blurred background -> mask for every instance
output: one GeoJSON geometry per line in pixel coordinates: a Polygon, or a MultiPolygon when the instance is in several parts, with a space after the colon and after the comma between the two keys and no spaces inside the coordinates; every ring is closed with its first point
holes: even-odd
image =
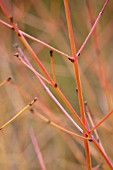
{"type": "MultiPolygon", "coordinates": [[[[84,144],[82,140],[62,132],[56,129],[31,113],[28,109],[13,122],[1,131],[0,154],[0,169],[7,170],[40,170],[41,168],[31,138],[30,131],[31,127],[34,133],[43,157],[45,165],[47,170],[86,170],[85,159],[84,144]]],[[[20,40],[18,38],[14,31],[1,24],[0,25],[0,82],[2,82],[10,76],[12,80],[0,88],[0,127],[33,100],[36,95],[38,97],[38,101],[33,105],[33,109],[60,125],[77,133],[78,132],[64,115],[51,98],[47,95],[45,91],[38,81],[35,75],[18,60],[14,55],[17,51],[14,44],[18,44],[33,66],[39,73],[42,73],[39,67],[20,40]]],[[[113,58],[113,21],[113,1],[110,0],[96,28],[79,57],[79,64],[84,101],[87,101],[91,115],[95,124],[106,114],[113,109],[113,58]]],[[[31,0],[27,1],[17,0],[13,1],[3,0],[4,4],[14,18],[14,20],[18,25],[19,29],[25,32],[63,52],[71,56],[69,37],[67,27],[64,5],[63,0],[31,0]]],[[[69,1],[76,46],[77,51],[79,50],[104,4],[106,0],[75,0],[69,1]]],[[[76,90],[76,84],[74,70],[70,61],[66,58],[55,52],[53,52],[57,81],[59,87],[79,115],[79,105],[76,90]]],[[[113,150],[111,146],[113,139],[113,115],[111,115],[97,130],[106,152],[111,161],[113,162],[113,150]]],[[[51,76],[52,76],[52,73],[50,57],[50,50],[42,45],[26,38],[26,39],[51,76]]],[[[106,163],[105,165],[103,159],[94,147],[90,145],[91,154],[93,167],[100,163],[104,164],[98,169],[103,170],[107,170],[106,163]]],[[[73,116],[52,88],[48,86],[58,100],[73,118],[73,116]]],[[[0,19],[8,23],[10,23],[1,9],[0,10],[0,19]]]]}

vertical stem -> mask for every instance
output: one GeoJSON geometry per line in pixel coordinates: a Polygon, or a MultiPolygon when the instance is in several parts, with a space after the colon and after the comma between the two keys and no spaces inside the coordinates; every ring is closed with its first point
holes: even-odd
{"type": "Polygon", "coordinates": [[[53,78],[55,85],[56,83],[56,79],[55,68],[53,55],[53,51],[51,49],[50,54],[51,64],[52,68],[53,78]]]}
{"type": "MultiPolygon", "coordinates": [[[[77,86],[78,90],[78,96],[80,108],[81,117],[84,124],[86,124],[86,119],[84,111],[84,108],[83,99],[81,85],[79,71],[78,63],[78,59],[76,53],[76,49],[74,40],[74,36],[72,26],[70,14],[69,3],[68,5],[68,0],[64,0],[65,11],[66,15],[67,22],[69,35],[71,48],[72,53],[72,57],[73,56],[75,60],[73,61],[75,73],[77,86]]],[[[91,160],[90,156],[89,147],[88,141],[85,141],[84,139],[84,143],[86,155],[87,169],[90,170],[91,170],[91,160]]]]}
{"type": "Polygon", "coordinates": [[[82,93],[81,84],[79,70],[78,59],[76,59],[74,63],[74,68],[76,79],[77,86],[78,92],[78,96],[80,108],[81,117],[84,124],[86,124],[86,119],[84,110],[84,106],[82,93]]]}

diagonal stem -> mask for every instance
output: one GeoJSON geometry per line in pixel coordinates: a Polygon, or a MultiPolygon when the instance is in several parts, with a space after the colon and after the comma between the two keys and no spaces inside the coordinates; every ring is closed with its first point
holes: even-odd
{"type": "Polygon", "coordinates": [[[95,28],[103,14],[104,11],[109,1],[110,0],[106,0],[106,1],[101,10],[98,16],[91,29],[89,33],[86,38],[81,47],[77,53],[77,56],[79,56],[84,48],[86,44],[93,32],[95,28]]]}
{"type": "MultiPolygon", "coordinates": [[[[65,57],[71,60],[72,58],[72,57],[55,48],[40,40],[30,35],[19,29],[19,33],[20,31],[23,36],[32,40],[48,48],[51,50],[52,50],[65,57]]],[[[0,19],[0,23],[4,25],[8,28],[13,29],[13,26],[0,19]]]]}
{"type": "Polygon", "coordinates": [[[59,125],[56,123],[47,118],[40,113],[35,111],[34,109],[31,109],[32,114],[33,114],[43,120],[50,125],[64,132],[73,136],[75,136],[82,139],[90,140],[90,137],[89,139],[83,136],[77,134],[71,131],[66,129],[67,128],[63,128],[61,125],[59,125]]]}
{"type": "Polygon", "coordinates": [[[39,160],[40,165],[41,169],[42,170],[46,170],[46,168],[43,158],[42,154],[37,141],[33,130],[32,127],[29,132],[30,134],[31,140],[34,147],[36,153],[39,160]]]}
{"type": "Polygon", "coordinates": [[[37,100],[37,97],[35,97],[34,100],[25,107],[12,118],[10,120],[0,127],[0,131],[1,130],[11,123],[13,121],[21,114],[34,104],[37,100]]]}
{"type": "Polygon", "coordinates": [[[89,131],[91,132],[97,128],[99,126],[112,114],[113,114],[113,110],[112,110],[104,116],[92,129],[89,131]]]}
{"type": "Polygon", "coordinates": [[[54,85],[54,83],[52,79],[47,71],[44,67],[40,60],[38,58],[35,53],[31,47],[28,43],[27,41],[21,32],[18,28],[16,23],[14,21],[12,15],[11,17],[9,12],[5,7],[1,0],[0,1],[0,5],[3,11],[11,23],[13,27],[13,29],[16,33],[27,49],[38,64],[41,69],[51,83],[51,85],[54,85]]]}

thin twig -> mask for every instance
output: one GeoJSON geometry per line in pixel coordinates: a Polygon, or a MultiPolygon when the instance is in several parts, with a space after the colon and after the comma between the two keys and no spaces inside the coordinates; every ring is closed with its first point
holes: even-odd
{"type": "MultiPolygon", "coordinates": [[[[54,50],[52,51],[56,52],[61,55],[71,60],[72,60],[72,57],[55,48],[38,39],[28,34],[21,30],[18,31],[24,36],[42,45],[50,49],[50,50],[54,50]]],[[[0,20],[0,23],[13,30],[13,26],[9,24],[2,20],[0,20]]]]}
{"type": "Polygon", "coordinates": [[[56,85],[56,79],[55,68],[54,64],[53,51],[50,51],[50,56],[52,68],[53,78],[56,85]]]}
{"type": "Polygon", "coordinates": [[[32,113],[33,114],[41,119],[47,123],[60,130],[66,133],[77,137],[82,139],[89,140],[90,140],[90,138],[82,136],[79,135],[71,131],[64,128],[56,123],[55,123],[44,116],[38,112],[38,114],[34,109],[30,109],[32,113]]]}
{"type": "MultiPolygon", "coordinates": [[[[59,95],[63,101],[71,111],[76,118],[77,120],[81,125],[84,130],[90,139],[90,134],[88,133],[86,128],[85,127],[83,123],[73,108],[69,102],[61,91],[58,87],[56,83],[55,90],[59,95]]],[[[58,104],[60,107],[60,104],[53,95],[52,94],[48,88],[47,87],[42,80],[43,79],[39,79],[41,78],[33,67],[31,67],[31,65],[27,59],[28,58],[24,59],[26,58],[23,59],[27,60],[27,64],[19,55],[17,55],[18,59],[26,66],[32,71],[33,71],[36,76],[37,77],[39,81],[42,85],[44,88],[45,90],[46,88],[47,92],[57,104],[57,101],[59,104],[58,104]]],[[[72,119],[67,112],[66,113],[62,107],[61,105],[61,110],[65,112],[63,113],[67,114],[65,115],[70,117],[67,118],[72,119]]],[[[83,130],[81,131],[81,130],[80,126],[79,129],[77,123],[76,125],[77,127],[81,132],[83,132],[83,130]]],[[[75,120],[74,123],[73,120],[70,120],[75,124],[75,120]]]]}
{"type": "Polygon", "coordinates": [[[1,130],[4,128],[13,121],[21,114],[25,111],[35,103],[37,99],[37,97],[35,97],[34,100],[25,107],[12,118],[10,120],[0,127],[0,131],[1,130]]]}
{"type": "Polygon", "coordinates": [[[26,65],[27,64],[30,70],[32,70],[32,72],[34,72],[34,73],[36,76],[39,76],[41,79],[43,79],[44,81],[51,85],[51,82],[47,80],[45,77],[42,76],[41,74],[37,72],[33,67],[33,66],[31,65],[25,56],[20,47],[18,47],[18,50],[22,56],[22,58],[21,57],[19,57],[19,53],[17,53],[13,55],[19,58],[20,60],[23,60],[24,63],[26,65]],[[23,59],[22,59],[23,58],[23,59]],[[27,63],[28,63],[28,64],[27,63]]]}
{"type": "Polygon", "coordinates": [[[112,110],[104,116],[91,130],[90,128],[90,132],[91,132],[102,124],[113,112],[113,110],[112,110]]]}
{"type": "Polygon", "coordinates": [[[99,144],[94,138],[92,141],[92,143],[97,149],[103,157],[110,169],[111,170],[113,170],[113,164],[112,163],[106,154],[102,149],[99,144]]]}
{"type": "Polygon", "coordinates": [[[0,83],[0,87],[4,85],[12,79],[10,76],[9,78],[8,78],[2,82],[0,83]]]}
{"type": "Polygon", "coordinates": [[[89,33],[86,38],[81,47],[77,53],[77,55],[78,57],[81,53],[86,44],[93,32],[100,19],[101,18],[106,7],[109,1],[110,0],[106,0],[106,1],[101,10],[96,20],[89,33]]]}
{"type": "MultiPolygon", "coordinates": [[[[91,114],[89,110],[87,102],[85,102],[86,114],[87,112],[88,117],[92,127],[94,127],[95,126],[93,120],[91,116],[91,114]]],[[[101,147],[104,153],[105,151],[102,144],[102,143],[100,139],[96,129],[95,128],[94,132],[97,139],[97,141],[101,147]]]]}
{"type": "Polygon", "coordinates": [[[30,131],[29,131],[32,142],[36,153],[39,160],[40,165],[42,170],[46,170],[46,167],[43,159],[42,154],[40,150],[39,146],[34,133],[32,128],[30,128],[30,131]]]}
{"type": "Polygon", "coordinates": [[[31,47],[28,43],[27,41],[19,29],[16,23],[15,23],[13,18],[10,14],[8,10],[7,10],[2,2],[3,1],[0,1],[0,5],[3,11],[11,23],[13,27],[13,29],[18,36],[19,38],[25,46],[31,55],[35,60],[43,72],[46,76],[53,86],[54,86],[54,83],[51,77],[47,71],[44,67],[40,60],[39,59],[36,55],[32,48],[31,47]]]}

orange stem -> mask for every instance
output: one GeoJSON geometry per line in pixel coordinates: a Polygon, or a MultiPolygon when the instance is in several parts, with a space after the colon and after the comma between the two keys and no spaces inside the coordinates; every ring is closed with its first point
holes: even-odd
{"type": "Polygon", "coordinates": [[[104,116],[99,123],[96,123],[98,124],[94,126],[90,131],[91,132],[95,129],[107,119],[113,112],[113,110],[112,110],[104,116]]]}
{"type": "Polygon", "coordinates": [[[11,17],[8,11],[5,7],[3,3],[1,2],[3,1],[0,1],[0,5],[2,9],[8,18],[11,23],[13,27],[13,29],[16,33],[25,46],[32,56],[36,61],[46,76],[53,86],[54,84],[54,83],[52,79],[47,71],[44,67],[40,60],[38,58],[35,53],[30,46],[26,40],[21,32],[18,28],[16,23],[14,22],[13,17],[11,17]]]}
{"type": "MultiPolygon", "coordinates": [[[[72,26],[70,14],[69,3],[68,5],[68,0],[64,0],[65,9],[67,22],[69,35],[71,48],[72,52],[72,56],[73,56],[75,60],[73,61],[75,73],[77,86],[78,90],[78,96],[80,108],[80,111],[83,123],[86,124],[86,119],[84,109],[84,107],[82,93],[80,78],[78,64],[78,59],[76,53],[76,49],[75,44],[73,31],[72,26]]],[[[89,150],[89,146],[88,141],[86,141],[84,140],[85,151],[86,153],[86,158],[87,166],[88,170],[91,170],[92,165],[91,164],[91,159],[89,150]]]]}

